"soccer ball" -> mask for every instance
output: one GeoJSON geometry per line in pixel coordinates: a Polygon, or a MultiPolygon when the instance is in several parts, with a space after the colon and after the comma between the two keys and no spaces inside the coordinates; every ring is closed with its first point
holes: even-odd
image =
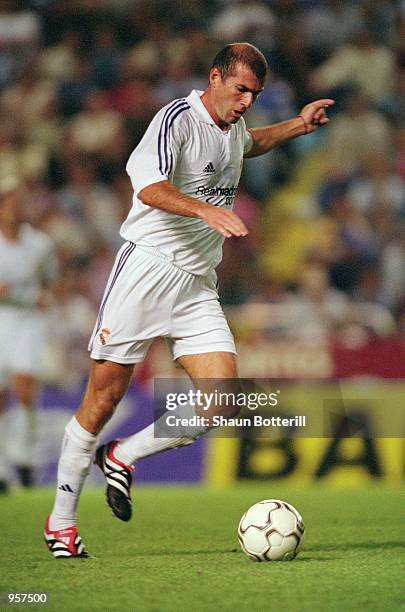
{"type": "Polygon", "coordinates": [[[250,507],[240,520],[238,531],[238,536],[242,550],[254,561],[260,561],[291,560],[295,558],[304,541],[305,527],[301,516],[293,506],[285,501],[271,499],[259,502],[250,507]]]}

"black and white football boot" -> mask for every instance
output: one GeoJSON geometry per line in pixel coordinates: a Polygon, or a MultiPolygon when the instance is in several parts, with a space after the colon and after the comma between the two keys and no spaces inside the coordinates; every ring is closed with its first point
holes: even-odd
{"type": "Polygon", "coordinates": [[[119,440],[115,440],[101,446],[97,449],[94,463],[98,465],[102,471],[107,481],[106,494],[107,502],[111,509],[114,515],[123,521],[129,521],[132,515],[132,504],[130,490],[132,479],[133,466],[126,465],[114,457],[114,450],[119,440]]]}

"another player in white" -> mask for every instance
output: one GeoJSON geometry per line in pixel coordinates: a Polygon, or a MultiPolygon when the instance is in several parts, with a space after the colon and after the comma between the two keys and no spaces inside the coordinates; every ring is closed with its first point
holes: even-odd
{"type": "MultiPolygon", "coordinates": [[[[334,102],[328,98],[305,105],[298,117],[275,125],[247,130],[243,116],[263,89],[267,73],[267,63],[260,51],[246,42],[227,46],[218,53],[210,71],[208,88],[203,92],[193,91],[187,98],[176,100],[157,113],[140,143],[130,157],[127,168],[134,190],[133,206],[120,232],[127,241],[120,250],[108,282],[90,345],[92,361],[88,384],[81,406],[66,428],[58,470],[58,480],[55,504],[45,528],[45,539],[54,557],[87,556],[76,527],[76,509],[82,487],[90,466],[98,435],[127,389],[136,363],[142,361],[151,342],[157,336],[166,337],[172,348],[173,356],[193,380],[214,378],[233,380],[237,378],[234,341],[218,301],[215,268],[220,261],[223,239],[232,236],[245,236],[248,230],[238,216],[231,210],[241,171],[243,158],[261,155],[285,140],[314,131],[329,121],[324,110],[334,102]]],[[[121,441],[114,441],[99,448],[95,460],[107,478],[107,501],[120,520],[129,520],[131,513],[130,489],[132,465],[142,458],[172,448],[190,443],[209,428],[203,426],[194,428],[190,435],[179,437],[155,437],[153,425],[121,441]]],[[[216,405],[210,415],[224,411],[216,405]]]]}
{"type": "Polygon", "coordinates": [[[8,177],[0,181],[0,394],[0,486],[4,491],[7,487],[9,462],[16,466],[22,484],[29,487],[33,482],[33,448],[35,429],[35,406],[38,389],[37,379],[41,365],[41,355],[46,340],[47,320],[45,311],[50,302],[49,286],[56,273],[56,259],[52,241],[47,235],[24,222],[22,216],[22,193],[15,179],[8,177]],[[6,428],[5,408],[8,390],[14,399],[11,428],[6,428]]]}

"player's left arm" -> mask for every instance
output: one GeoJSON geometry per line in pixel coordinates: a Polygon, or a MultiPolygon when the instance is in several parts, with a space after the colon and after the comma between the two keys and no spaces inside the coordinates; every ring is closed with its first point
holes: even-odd
{"type": "Polygon", "coordinates": [[[272,125],[249,129],[253,143],[250,149],[245,155],[246,158],[256,157],[265,153],[274,147],[289,139],[306,134],[311,133],[315,131],[329,122],[326,112],[327,108],[335,103],[333,99],[319,99],[304,106],[297,117],[272,125]]]}

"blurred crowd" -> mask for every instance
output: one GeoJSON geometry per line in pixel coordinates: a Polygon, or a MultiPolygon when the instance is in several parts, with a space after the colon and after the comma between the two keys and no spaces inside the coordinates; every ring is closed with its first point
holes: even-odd
{"type": "Polygon", "coordinates": [[[48,362],[49,378],[86,367],[86,340],[92,327],[106,279],[120,243],[119,228],[131,205],[132,191],[125,169],[126,161],[156,111],[172,99],[186,95],[194,88],[204,89],[211,60],[221,45],[241,39],[257,45],[268,58],[271,73],[268,84],[246,119],[250,126],[281,121],[296,115],[304,104],[322,95],[336,99],[328,128],[290,142],[260,158],[246,161],[235,209],[251,229],[248,238],[227,240],[219,272],[222,304],[231,306],[271,304],[276,328],[307,337],[329,335],[358,319],[378,334],[405,333],[405,1],[398,0],[173,0],[0,0],[0,177],[14,175],[24,184],[27,220],[50,234],[57,246],[61,266],[53,311],[54,331],[48,362]]]}

